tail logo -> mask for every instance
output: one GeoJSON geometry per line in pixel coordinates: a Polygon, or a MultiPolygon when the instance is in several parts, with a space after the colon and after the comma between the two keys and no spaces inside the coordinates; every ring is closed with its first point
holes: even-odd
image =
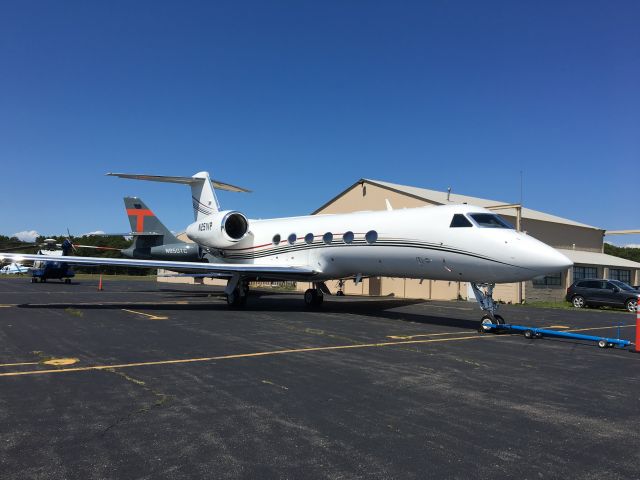
{"type": "Polygon", "coordinates": [[[144,232],[144,216],[154,216],[153,212],[148,209],[126,209],[128,216],[136,216],[136,232],[144,232]]]}

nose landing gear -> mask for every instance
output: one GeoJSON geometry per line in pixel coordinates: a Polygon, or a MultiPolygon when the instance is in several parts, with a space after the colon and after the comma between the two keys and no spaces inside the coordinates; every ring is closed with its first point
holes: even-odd
{"type": "Polygon", "coordinates": [[[485,284],[471,283],[474,294],[482,310],[487,312],[481,319],[479,330],[481,332],[487,332],[491,330],[490,324],[505,324],[504,318],[496,313],[498,306],[493,300],[492,296],[495,284],[485,284]]]}

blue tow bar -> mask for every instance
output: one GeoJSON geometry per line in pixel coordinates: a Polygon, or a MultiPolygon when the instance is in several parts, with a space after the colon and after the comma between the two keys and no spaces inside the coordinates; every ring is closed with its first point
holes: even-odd
{"type": "Polygon", "coordinates": [[[492,330],[502,330],[519,332],[523,332],[524,336],[529,339],[540,338],[547,336],[573,339],[591,341],[596,342],[600,348],[608,348],[616,346],[622,348],[628,346],[631,342],[627,340],[618,339],[560,331],[534,327],[508,324],[483,324],[482,327],[492,330]]]}

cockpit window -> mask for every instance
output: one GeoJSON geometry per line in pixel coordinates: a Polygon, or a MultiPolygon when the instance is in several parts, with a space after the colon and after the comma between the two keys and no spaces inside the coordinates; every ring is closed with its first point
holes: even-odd
{"type": "Polygon", "coordinates": [[[450,227],[454,228],[457,227],[472,227],[471,223],[464,215],[460,214],[455,214],[451,222],[450,227]]]}
{"type": "Polygon", "coordinates": [[[494,228],[500,228],[513,229],[514,227],[504,220],[498,215],[494,214],[482,213],[473,213],[469,215],[477,224],[479,227],[494,228]]]}

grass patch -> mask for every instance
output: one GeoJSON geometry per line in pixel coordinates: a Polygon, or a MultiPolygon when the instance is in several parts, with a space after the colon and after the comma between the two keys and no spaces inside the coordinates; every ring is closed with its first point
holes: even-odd
{"type": "Polygon", "coordinates": [[[75,316],[79,318],[82,318],[84,314],[82,311],[74,308],[68,307],[69,308],[65,308],[65,312],[73,316],[75,316]]]}

